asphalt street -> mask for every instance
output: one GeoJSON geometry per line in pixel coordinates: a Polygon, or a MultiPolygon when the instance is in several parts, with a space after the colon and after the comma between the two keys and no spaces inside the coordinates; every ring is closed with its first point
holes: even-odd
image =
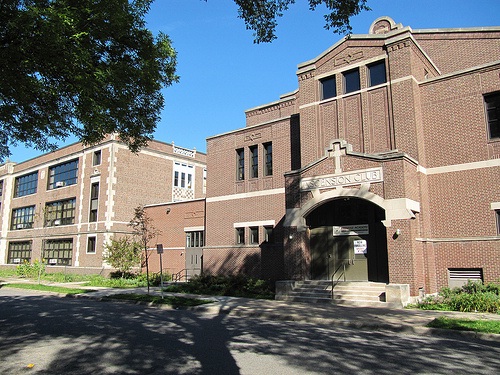
{"type": "Polygon", "coordinates": [[[171,310],[119,302],[103,302],[91,299],[71,298],[5,288],[0,288],[0,374],[259,374],[471,374],[495,374],[500,372],[500,342],[471,339],[465,336],[456,338],[375,331],[317,323],[293,322],[271,319],[236,316],[205,311],[171,310]]]}

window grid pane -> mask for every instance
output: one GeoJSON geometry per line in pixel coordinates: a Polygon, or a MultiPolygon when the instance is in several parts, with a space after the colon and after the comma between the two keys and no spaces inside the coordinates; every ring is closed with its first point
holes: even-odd
{"type": "Polygon", "coordinates": [[[32,241],[23,241],[21,242],[10,242],[9,245],[8,257],[7,264],[16,264],[29,263],[31,262],[32,246],[32,241]]]}
{"type": "Polygon", "coordinates": [[[67,225],[74,224],[75,213],[76,203],[76,198],[71,199],[48,203],[46,205],[46,213],[45,226],[67,225]]]}
{"type": "Polygon", "coordinates": [[[44,246],[44,253],[43,258],[46,259],[49,265],[65,265],[70,266],[72,263],[72,249],[73,241],[70,239],[65,239],[61,240],[49,240],[45,241],[44,246]]]}
{"type": "Polygon", "coordinates": [[[87,249],[87,253],[91,253],[92,254],[96,252],[96,237],[88,237],[87,249]]]}
{"type": "Polygon", "coordinates": [[[98,209],[99,187],[99,183],[93,183],[91,186],[91,198],[90,205],[89,222],[95,222],[97,221],[98,209]]]}
{"type": "Polygon", "coordinates": [[[18,177],[15,180],[15,186],[14,197],[19,197],[37,193],[38,171],[30,174],[18,177]]]}
{"type": "Polygon", "coordinates": [[[236,149],[237,155],[237,180],[243,180],[245,179],[244,170],[244,149],[238,149],[237,151],[236,149]]]}
{"type": "Polygon", "coordinates": [[[29,207],[24,207],[13,209],[12,213],[11,224],[11,230],[16,230],[33,228],[35,213],[35,206],[27,206],[29,207]]]}
{"type": "Polygon", "coordinates": [[[258,178],[258,147],[256,146],[252,146],[251,148],[250,146],[251,160],[251,177],[254,178],[258,178]]]}
{"type": "Polygon", "coordinates": [[[78,158],[69,162],[51,167],[49,169],[49,181],[48,188],[49,190],[69,185],[73,185],[77,183],[78,163],[78,158]]]}
{"type": "Polygon", "coordinates": [[[273,166],[272,147],[272,143],[266,143],[265,145],[264,143],[265,157],[265,176],[269,176],[273,174],[273,166]]]}

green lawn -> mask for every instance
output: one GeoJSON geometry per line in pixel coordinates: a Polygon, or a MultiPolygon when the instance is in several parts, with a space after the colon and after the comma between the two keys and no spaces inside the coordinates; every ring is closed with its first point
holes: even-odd
{"type": "Polygon", "coordinates": [[[477,320],[454,318],[442,317],[438,317],[431,322],[427,325],[428,327],[437,328],[458,330],[471,331],[485,333],[489,333],[500,334],[500,320],[477,320]]]}
{"type": "Polygon", "coordinates": [[[77,294],[90,292],[92,291],[87,289],[73,288],[69,288],[57,286],[52,286],[39,284],[19,283],[11,283],[9,284],[5,284],[5,286],[22,289],[35,290],[45,291],[52,292],[67,294],[77,294]]]}

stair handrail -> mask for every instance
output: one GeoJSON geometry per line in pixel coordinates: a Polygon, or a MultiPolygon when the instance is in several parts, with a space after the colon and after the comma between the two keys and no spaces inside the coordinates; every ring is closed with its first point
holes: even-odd
{"type": "Polygon", "coordinates": [[[341,277],[345,283],[346,279],[346,266],[345,262],[342,262],[337,268],[333,274],[332,275],[331,279],[332,283],[331,295],[332,301],[334,298],[334,290],[335,286],[339,284],[341,277]],[[339,275],[335,281],[335,276],[340,270],[342,271],[339,275]]]}
{"type": "Polygon", "coordinates": [[[177,282],[181,281],[183,276],[184,278],[185,276],[185,281],[188,281],[188,269],[183,269],[178,272],[172,275],[172,281],[177,282]]]}

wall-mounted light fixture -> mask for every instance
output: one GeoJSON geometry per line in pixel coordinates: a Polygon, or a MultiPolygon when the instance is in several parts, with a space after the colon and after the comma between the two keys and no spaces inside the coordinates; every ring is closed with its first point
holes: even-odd
{"type": "Polygon", "coordinates": [[[171,208],[169,207],[167,207],[166,210],[166,214],[169,214],[171,212],[171,208]]]}
{"type": "Polygon", "coordinates": [[[401,229],[396,229],[395,233],[398,237],[401,233],[401,229]]]}

